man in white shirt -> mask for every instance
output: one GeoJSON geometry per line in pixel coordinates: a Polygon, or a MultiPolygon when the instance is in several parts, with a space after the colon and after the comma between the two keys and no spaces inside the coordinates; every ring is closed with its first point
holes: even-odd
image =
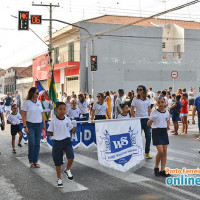
{"type": "Polygon", "coordinates": [[[118,118],[118,115],[121,114],[122,110],[121,111],[122,98],[124,95],[124,90],[123,89],[119,89],[118,91],[119,95],[116,100],[115,103],[115,117],[118,118]]]}
{"type": "Polygon", "coordinates": [[[150,87],[148,92],[149,100],[150,98],[151,109],[152,109],[156,100],[156,96],[154,92],[153,92],[151,87],[150,87]]]}

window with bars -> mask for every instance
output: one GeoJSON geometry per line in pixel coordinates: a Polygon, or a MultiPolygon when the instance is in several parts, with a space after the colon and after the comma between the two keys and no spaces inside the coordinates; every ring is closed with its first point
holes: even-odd
{"type": "Polygon", "coordinates": [[[59,47],[56,47],[54,50],[54,64],[59,64],[59,47]]]}
{"type": "Polygon", "coordinates": [[[70,62],[74,62],[74,42],[70,43],[68,45],[68,61],[70,62]]]}

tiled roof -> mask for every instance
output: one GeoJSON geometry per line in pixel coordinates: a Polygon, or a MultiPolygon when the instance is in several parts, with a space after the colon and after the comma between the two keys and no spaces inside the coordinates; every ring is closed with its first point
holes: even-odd
{"type": "MultiPolygon", "coordinates": [[[[133,23],[137,21],[146,18],[139,17],[121,16],[105,15],[103,16],[87,20],[83,21],[85,22],[92,23],[97,23],[114,24],[126,24],[133,23]]],[[[168,19],[156,19],[152,18],[138,23],[133,25],[142,26],[155,26],[151,23],[172,23],[177,25],[185,29],[193,29],[200,30],[200,24],[199,22],[191,21],[187,21],[168,19]]]]}

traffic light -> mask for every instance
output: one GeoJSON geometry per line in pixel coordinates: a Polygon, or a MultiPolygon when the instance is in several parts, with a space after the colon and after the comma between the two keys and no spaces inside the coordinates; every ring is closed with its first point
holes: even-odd
{"type": "Polygon", "coordinates": [[[91,71],[97,71],[97,56],[91,56],[91,71]]]}
{"type": "Polygon", "coordinates": [[[27,11],[19,11],[18,22],[18,30],[29,30],[29,12],[27,11]]]}

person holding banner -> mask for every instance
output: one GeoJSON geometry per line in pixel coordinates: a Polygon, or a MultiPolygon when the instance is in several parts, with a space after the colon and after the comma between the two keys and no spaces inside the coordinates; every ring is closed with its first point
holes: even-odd
{"type": "Polygon", "coordinates": [[[57,177],[58,178],[57,183],[57,187],[59,188],[63,187],[63,183],[61,177],[61,167],[63,163],[63,151],[67,153],[66,154],[68,160],[64,173],[67,177],[69,180],[73,180],[73,176],[70,170],[71,167],[73,162],[74,156],[70,132],[71,130],[74,135],[76,132],[76,124],[73,125],[70,119],[65,116],[66,114],[66,104],[63,102],[57,102],[56,105],[56,110],[57,114],[56,116],[50,123],[47,131],[49,136],[54,136],[52,137],[53,141],[53,144],[52,155],[54,163],[56,167],[57,177]]]}
{"type": "Polygon", "coordinates": [[[90,108],[88,103],[85,99],[84,95],[83,94],[79,94],[78,97],[79,98],[78,105],[79,108],[83,117],[85,117],[83,119],[84,121],[88,121],[89,119],[89,112],[90,108]]]}
{"type": "Polygon", "coordinates": [[[171,176],[170,174],[166,174],[165,169],[166,162],[167,156],[167,146],[169,143],[167,128],[169,125],[170,114],[169,113],[166,109],[166,102],[164,98],[165,97],[159,97],[157,101],[157,103],[158,109],[153,111],[147,124],[149,125],[147,126],[152,126],[152,133],[153,145],[156,146],[157,150],[154,172],[155,176],[162,176],[167,177],[171,176]],[[159,171],[159,164],[161,160],[161,171],[159,171]]]}
{"type": "Polygon", "coordinates": [[[28,141],[28,156],[30,167],[31,168],[40,168],[40,166],[38,163],[40,148],[40,142],[42,130],[43,128],[46,132],[46,126],[44,117],[42,113],[43,113],[43,109],[41,103],[38,99],[39,92],[38,91],[36,87],[33,87],[29,89],[27,97],[23,104],[21,111],[21,114],[24,128],[26,135],[27,133],[28,141]]]}
{"type": "Polygon", "coordinates": [[[134,117],[141,118],[141,127],[144,131],[146,140],[145,149],[145,157],[149,159],[152,159],[152,157],[149,152],[150,152],[151,136],[151,129],[147,124],[147,120],[148,122],[151,111],[151,104],[149,99],[147,96],[147,90],[145,86],[141,85],[140,84],[137,88],[137,97],[133,99],[132,103],[131,104],[131,116],[134,117]],[[134,112],[135,108],[137,110],[134,112]]]}
{"type": "Polygon", "coordinates": [[[101,120],[106,119],[106,113],[109,119],[111,119],[110,114],[108,110],[108,106],[107,105],[104,101],[104,97],[103,93],[98,93],[97,96],[98,100],[97,101],[94,105],[92,109],[91,120],[94,120],[94,114],[95,116],[95,120],[101,120]]]}

